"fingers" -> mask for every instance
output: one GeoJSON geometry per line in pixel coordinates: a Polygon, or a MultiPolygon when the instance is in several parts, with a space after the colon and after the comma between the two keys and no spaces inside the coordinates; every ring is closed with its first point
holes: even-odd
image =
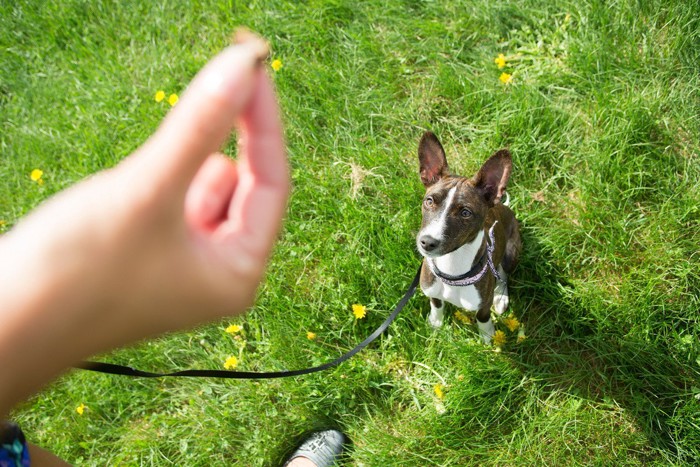
{"type": "Polygon", "coordinates": [[[276,96],[270,78],[262,70],[258,76],[255,91],[247,108],[242,116],[239,148],[241,155],[240,169],[243,181],[240,196],[235,197],[228,213],[233,222],[242,225],[248,224],[256,227],[257,233],[262,235],[266,239],[277,234],[271,226],[267,228],[266,218],[282,217],[289,190],[289,169],[287,164],[283,133],[276,96]]]}
{"type": "Polygon", "coordinates": [[[240,119],[241,134],[238,166],[222,155],[209,157],[195,177],[185,199],[185,217],[189,225],[207,232],[219,229],[218,234],[230,239],[230,235],[237,235],[243,248],[266,255],[276,236],[285,210],[289,187],[289,173],[278,106],[272,83],[263,70],[256,72],[253,94],[240,119]]]}
{"type": "Polygon", "coordinates": [[[241,136],[239,148],[252,173],[261,184],[268,184],[279,187],[287,186],[289,182],[289,172],[287,163],[283,131],[278,103],[272,82],[263,70],[257,72],[254,92],[242,115],[241,124],[241,136]]]}
{"type": "Polygon", "coordinates": [[[267,54],[267,44],[259,39],[252,39],[239,45],[229,47],[208,63],[197,75],[191,83],[176,106],[172,109],[155,134],[140,151],[144,164],[156,170],[150,172],[161,174],[162,180],[167,182],[168,186],[180,189],[183,195],[188,185],[208,156],[218,151],[230,135],[237,117],[246,106],[251,96],[259,61],[267,54]]]}
{"type": "Polygon", "coordinates": [[[257,75],[253,93],[249,104],[241,117],[241,136],[239,147],[238,181],[232,202],[229,207],[229,221],[218,229],[216,236],[225,247],[233,241],[238,252],[237,261],[242,261],[240,250],[244,250],[254,258],[263,259],[268,256],[281,225],[285,210],[290,187],[289,174],[284,143],[283,132],[275,92],[268,76],[261,70],[257,75]]]}
{"type": "Polygon", "coordinates": [[[235,164],[225,156],[220,154],[216,154],[209,157],[200,168],[191,183],[185,199],[185,219],[188,225],[196,229],[208,232],[215,230],[217,226],[226,220],[229,206],[237,183],[237,172],[235,164]]]}

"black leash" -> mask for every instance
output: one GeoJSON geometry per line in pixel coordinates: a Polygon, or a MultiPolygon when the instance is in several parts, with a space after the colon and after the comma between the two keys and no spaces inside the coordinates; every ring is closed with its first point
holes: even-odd
{"type": "Polygon", "coordinates": [[[402,298],[388,318],[368,337],[354,348],[340,357],[330,362],[315,367],[297,370],[266,372],[256,372],[221,370],[187,370],[165,373],[148,372],[125,366],[101,362],[86,361],[79,364],[75,368],[109,374],[137,377],[151,378],[168,377],[205,377],[235,379],[268,379],[299,376],[325,370],[343,363],[363,349],[372,342],[387,329],[414,294],[419,282],[421,268],[419,268],[412,282],[402,298]]]}

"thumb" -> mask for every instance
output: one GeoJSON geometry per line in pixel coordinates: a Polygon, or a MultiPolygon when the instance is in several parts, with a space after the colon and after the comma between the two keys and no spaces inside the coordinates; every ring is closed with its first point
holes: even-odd
{"type": "Polygon", "coordinates": [[[140,150],[137,157],[143,165],[150,166],[146,173],[157,174],[156,184],[160,180],[164,186],[176,189],[183,197],[191,181],[208,156],[218,151],[226,141],[233,129],[238,116],[246,106],[253,90],[255,70],[262,59],[267,56],[269,46],[261,39],[254,37],[241,44],[230,46],[209,62],[194,78],[175,107],[169,113],[156,132],[140,150]]]}

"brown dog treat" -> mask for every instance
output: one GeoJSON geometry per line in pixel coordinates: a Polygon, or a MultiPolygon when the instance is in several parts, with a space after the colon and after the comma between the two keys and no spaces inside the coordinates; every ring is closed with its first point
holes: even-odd
{"type": "Polygon", "coordinates": [[[255,48],[258,59],[258,64],[262,64],[268,57],[270,53],[270,48],[268,42],[264,40],[261,36],[248,29],[243,27],[239,27],[234,32],[232,38],[232,44],[246,44],[255,48]]]}

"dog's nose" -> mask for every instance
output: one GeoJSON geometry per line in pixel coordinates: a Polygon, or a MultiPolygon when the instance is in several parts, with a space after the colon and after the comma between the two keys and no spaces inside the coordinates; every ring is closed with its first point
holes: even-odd
{"type": "Polygon", "coordinates": [[[439,241],[436,239],[428,235],[424,235],[420,237],[419,241],[422,247],[425,251],[429,252],[433,250],[439,245],[439,241]]]}

